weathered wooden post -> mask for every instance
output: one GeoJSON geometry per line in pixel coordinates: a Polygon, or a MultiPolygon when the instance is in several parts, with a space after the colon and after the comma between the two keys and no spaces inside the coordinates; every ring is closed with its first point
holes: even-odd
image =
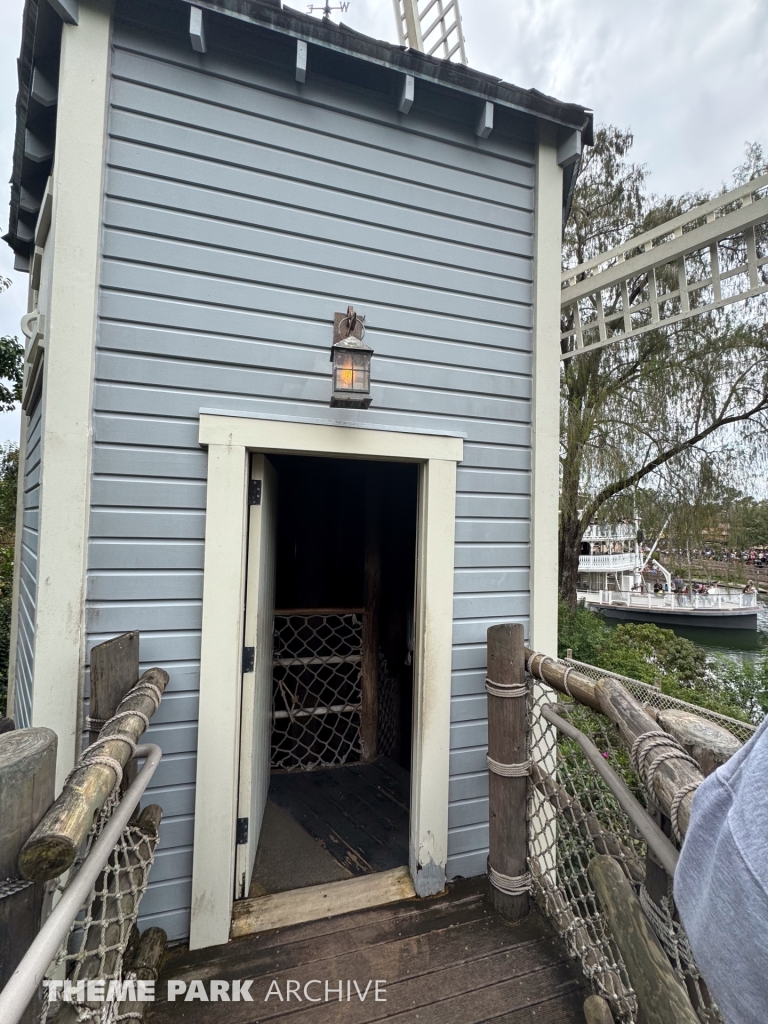
{"type": "Polygon", "coordinates": [[[524,632],[522,625],[506,623],[490,627],[487,632],[488,749],[489,785],[489,847],[488,870],[492,903],[497,911],[509,920],[520,920],[528,914],[530,877],[527,871],[527,844],[526,809],[529,766],[527,748],[527,715],[524,632]]]}
{"type": "Polygon", "coordinates": [[[584,1001],[584,1014],[587,1024],[614,1024],[614,1019],[607,1001],[601,997],[595,995],[591,995],[584,1001]]]}
{"type": "Polygon", "coordinates": [[[614,940],[624,961],[629,979],[648,1024],[668,1024],[671,1020],[677,1024],[697,1024],[697,1018],[687,994],[650,926],[632,887],[613,857],[598,855],[590,861],[588,873],[614,940]]]}
{"type": "MultiPolygon", "coordinates": [[[[112,638],[92,648],[90,658],[89,716],[87,722],[89,729],[89,745],[96,741],[103,726],[116,712],[122,700],[139,679],[140,665],[139,651],[140,643],[140,631],[131,631],[112,638]]],[[[121,788],[124,792],[134,779],[138,770],[137,762],[133,761],[126,764],[121,788]]]]}
{"type": "MultiPolygon", "coordinates": [[[[55,789],[55,773],[57,742],[56,734],[46,727],[6,732],[0,740],[0,991],[4,987],[39,930],[44,902],[44,884],[40,882],[33,884],[19,881],[18,858],[22,847],[53,801],[55,789]]],[[[23,1024],[30,1024],[38,1018],[40,1010],[39,1000],[33,1000],[22,1019],[23,1024]]]]}
{"type": "MultiPolygon", "coordinates": [[[[134,974],[137,981],[156,981],[165,950],[167,939],[165,931],[157,927],[150,927],[142,935],[136,946],[126,957],[123,968],[123,977],[130,971],[134,974]]],[[[118,1019],[143,1020],[151,1004],[148,1002],[136,1001],[121,1002],[118,1008],[118,1019]]]]}
{"type": "Polygon", "coordinates": [[[89,743],[95,742],[102,727],[115,713],[120,703],[139,678],[139,649],[140,635],[137,630],[119,635],[92,648],[90,656],[90,685],[89,743]]]}

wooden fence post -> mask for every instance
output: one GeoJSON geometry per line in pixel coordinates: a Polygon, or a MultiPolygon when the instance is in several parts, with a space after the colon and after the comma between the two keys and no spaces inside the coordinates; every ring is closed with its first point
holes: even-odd
{"type": "Polygon", "coordinates": [[[18,859],[19,872],[24,878],[36,880],[54,879],[71,866],[95,818],[114,789],[117,770],[122,771],[133,755],[132,747],[144,733],[148,721],[155,712],[169,680],[168,674],[160,668],[151,668],[144,673],[135,689],[124,699],[123,708],[127,717],[108,722],[102,732],[103,745],[96,748],[96,758],[90,746],[81,756],[58,798],[24,844],[18,859]]]}
{"type": "Polygon", "coordinates": [[[512,921],[522,920],[528,913],[527,832],[526,825],[527,781],[529,772],[527,746],[527,715],[524,632],[522,625],[506,623],[490,627],[487,632],[489,811],[489,850],[488,869],[492,904],[500,914],[512,921]]]}
{"type": "Polygon", "coordinates": [[[102,727],[116,712],[118,705],[139,679],[139,631],[133,631],[122,634],[92,648],[90,656],[90,674],[89,743],[95,742],[102,727]]]}
{"type": "Polygon", "coordinates": [[[590,861],[588,873],[614,940],[624,961],[629,979],[648,1024],[697,1024],[698,1020],[684,987],[676,975],[645,915],[633,888],[614,859],[604,855],[597,855],[590,861]]]}
{"type": "MultiPolygon", "coordinates": [[[[55,773],[57,742],[56,734],[48,728],[35,728],[8,732],[0,740],[0,990],[3,989],[37,934],[41,923],[44,897],[44,883],[38,882],[14,891],[13,881],[19,878],[18,857],[22,847],[53,801],[55,789],[55,773]],[[6,895],[1,894],[5,882],[6,895]]],[[[40,1015],[40,1000],[36,999],[31,1002],[22,1019],[22,1024],[33,1024],[40,1015]]]]}

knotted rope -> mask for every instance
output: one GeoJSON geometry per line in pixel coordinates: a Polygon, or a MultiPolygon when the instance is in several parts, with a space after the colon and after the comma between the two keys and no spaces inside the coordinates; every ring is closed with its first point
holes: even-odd
{"type": "MultiPolygon", "coordinates": [[[[672,736],[662,730],[653,729],[642,733],[635,739],[630,752],[630,759],[633,767],[651,793],[656,793],[655,783],[657,773],[662,764],[674,761],[689,764],[699,770],[698,762],[683,749],[672,736]]],[[[683,839],[679,824],[679,814],[682,801],[686,795],[696,789],[700,783],[690,782],[679,790],[675,796],[670,811],[670,818],[674,835],[681,843],[683,839]]]]}
{"type": "Polygon", "coordinates": [[[502,698],[518,698],[527,696],[527,686],[524,684],[517,684],[505,685],[499,684],[487,677],[486,676],[485,686],[486,690],[490,695],[502,698]]]}
{"type": "Polygon", "coordinates": [[[487,755],[486,760],[489,770],[495,774],[503,777],[512,778],[525,777],[530,773],[531,763],[530,759],[520,763],[510,764],[504,764],[495,760],[487,755]]]}
{"type": "Polygon", "coordinates": [[[557,663],[557,659],[540,653],[535,653],[530,659],[528,668],[531,676],[538,679],[543,682],[546,682],[542,673],[543,665],[549,661],[556,665],[557,663]],[[537,657],[539,660],[538,665],[534,667],[534,662],[537,657]]]}
{"type": "Polygon", "coordinates": [[[509,876],[495,870],[489,863],[488,866],[488,875],[491,885],[499,891],[507,895],[514,896],[523,895],[531,890],[531,874],[527,871],[520,875],[516,876],[509,876]]]}

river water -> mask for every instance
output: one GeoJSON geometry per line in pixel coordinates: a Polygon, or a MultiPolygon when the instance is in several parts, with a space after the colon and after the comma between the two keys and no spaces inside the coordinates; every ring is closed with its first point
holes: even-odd
{"type": "Polygon", "coordinates": [[[727,654],[741,659],[754,661],[768,656],[768,604],[761,602],[758,612],[758,631],[749,630],[692,628],[675,626],[669,627],[678,635],[690,640],[709,654],[727,654]]]}

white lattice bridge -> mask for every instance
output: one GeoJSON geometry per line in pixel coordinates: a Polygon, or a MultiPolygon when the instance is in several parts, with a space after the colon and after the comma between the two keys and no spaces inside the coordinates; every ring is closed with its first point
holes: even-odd
{"type": "Polygon", "coordinates": [[[459,59],[463,64],[467,64],[465,45],[458,0],[422,0],[420,9],[418,0],[393,0],[399,40],[400,44],[443,59],[459,59]]]}
{"type": "Polygon", "coordinates": [[[582,352],[595,350],[620,340],[636,337],[650,330],[672,326],[697,315],[758,296],[768,291],[768,175],[763,175],[721,196],[562,273],[561,309],[564,329],[561,334],[561,359],[568,359],[582,352]]]}

